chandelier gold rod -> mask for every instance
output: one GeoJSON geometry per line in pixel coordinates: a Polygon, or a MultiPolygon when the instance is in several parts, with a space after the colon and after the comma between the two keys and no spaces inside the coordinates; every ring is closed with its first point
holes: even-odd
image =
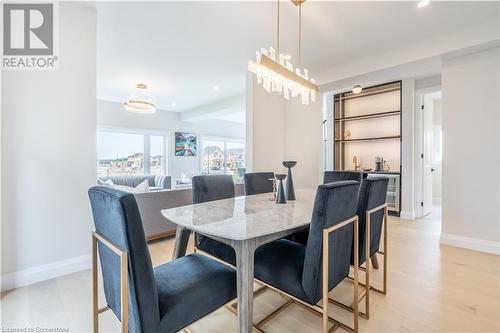
{"type": "Polygon", "coordinates": [[[279,59],[280,49],[280,0],[277,0],[277,28],[276,45],[277,59],[279,59]]]}
{"type": "Polygon", "coordinates": [[[301,67],[301,11],[302,3],[301,3],[297,6],[299,7],[298,27],[298,67],[301,67]]]}

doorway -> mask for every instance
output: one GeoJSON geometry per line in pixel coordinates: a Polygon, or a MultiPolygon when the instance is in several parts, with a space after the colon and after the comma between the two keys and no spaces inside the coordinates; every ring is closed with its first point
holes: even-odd
{"type": "Polygon", "coordinates": [[[441,91],[440,87],[435,87],[416,92],[417,101],[416,105],[417,109],[416,117],[417,131],[416,149],[419,156],[417,160],[417,177],[416,196],[417,206],[416,213],[417,217],[421,217],[426,216],[432,213],[440,213],[441,197],[442,155],[442,128],[441,119],[442,114],[441,91]]]}

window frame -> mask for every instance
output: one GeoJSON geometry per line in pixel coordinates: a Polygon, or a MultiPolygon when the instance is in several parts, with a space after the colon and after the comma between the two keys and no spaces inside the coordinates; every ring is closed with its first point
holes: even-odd
{"type": "MultiPolygon", "coordinates": [[[[143,135],[143,140],[144,148],[143,146],[144,156],[144,175],[150,175],[150,136],[163,136],[163,146],[164,162],[162,168],[163,175],[168,175],[169,166],[168,163],[168,154],[169,150],[168,145],[168,140],[170,132],[158,130],[142,129],[132,128],[114,127],[101,126],[97,127],[96,138],[100,131],[101,132],[115,133],[122,134],[138,134],[143,135]]],[[[97,141],[96,139],[96,157],[97,155],[97,141]]]]}
{"type": "Polygon", "coordinates": [[[246,148],[245,143],[246,143],[244,138],[226,137],[216,136],[204,135],[200,135],[200,152],[201,150],[199,167],[200,169],[200,174],[203,174],[204,152],[204,141],[210,141],[223,142],[224,152],[224,161],[223,159],[224,173],[222,174],[228,175],[227,162],[228,158],[227,151],[227,143],[242,143],[245,147],[245,167],[246,165],[246,148]]]}

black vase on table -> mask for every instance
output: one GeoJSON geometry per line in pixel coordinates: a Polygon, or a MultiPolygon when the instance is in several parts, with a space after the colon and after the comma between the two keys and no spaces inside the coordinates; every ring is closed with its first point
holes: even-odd
{"type": "Polygon", "coordinates": [[[284,161],[282,162],[284,167],[288,168],[287,182],[286,187],[286,196],[287,200],[296,200],[295,195],[293,181],[291,172],[291,168],[293,168],[297,163],[297,161],[284,161]]]}
{"type": "Polygon", "coordinates": [[[276,196],[276,203],[278,204],[282,204],[286,203],[286,201],[283,183],[283,179],[284,179],[288,176],[285,174],[276,174],[275,176],[277,180],[278,178],[279,183],[276,196]]]}

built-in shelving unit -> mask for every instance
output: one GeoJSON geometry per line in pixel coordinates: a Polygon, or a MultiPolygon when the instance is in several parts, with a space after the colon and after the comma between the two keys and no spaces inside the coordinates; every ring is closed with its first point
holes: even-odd
{"type": "Polygon", "coordinates": [[[401,191],[401,111],[402,107],[401,98],[401,81],[398,81],[364,88],[360,94],[354,94],[351,90],[334,95],[334,160],[335,170],[354,170],[353,158],[355,157],[362,169],[372,169],[373,174],[369,171],[364,173],[366,177],[375,175],[375,157],[382,157],[386,161],[385,170],[390,172],[381,172],[390,178],[390,184],[388,192],[387,201],[392,212],[399,215],[400,211],[401,191]]]}

